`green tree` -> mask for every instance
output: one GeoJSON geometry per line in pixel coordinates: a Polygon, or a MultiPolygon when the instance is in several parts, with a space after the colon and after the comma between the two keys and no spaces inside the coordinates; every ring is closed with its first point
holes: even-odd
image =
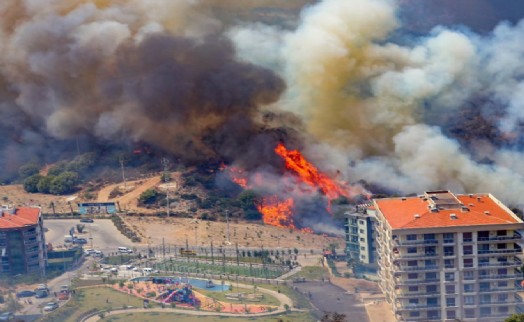
{"type": "Polygon", "coordinates": [[[24,190],[30,193],[35,193],[39,191],[38,186],[39,181],[44,177],[38,174],[36,174],[26,178],[23,183],[24,190]]]}
{"type": "Polygon", "coordinates": [[[64,167],[68,171],[73,171],[79,173],[81,173],[89,169],[94,166],[97,158],[96,153],[92,152],[88,152],[90,153],[85,153],[80,155],[76,157],[64,167]]]}
{"type": "Polygon", "coordinates": [[[63,172],[67,170],[67,162],[65,161],[61,161],[49,168],[47,175],[50,176],[57,176],[63,172]]]}
{"type": "Polygon", "coordinates": [[[21,167],[20,167],[18,172],[21,178],[24,179],[30,177],[39,173],[39,166],[35,163],[31,163],[33,162],[22,165],[21,167]]]}
{"type": "Polygon", "coordinates": [[[514,314],[509,317],[505,319],[505,322],[524,322],[524,314],[514,314]]]}
{"type": "Polygon", "coordinates": [[[145,204],[151,204],[155,202],[158,196],[158,192],[156,190],[152,189],[148,189],[142,193],[139,198],[139,202],[145,204]]]}
{"type": "Polygon", "coordinates": [[[50,191],[51,182],[54,180],[55,176],[49,175],[45,176],[42,176],[39,181],[37,185],[37,188],[38,192],[43,193],[49,193],[50,191]]]}
{"type": "Polygon", "coordinates": [[[76,186],[79,182],[79,175],[75,172],[70,171],[66,171],[53,178],[50,183],[49,192],[53,194],[59,195],[68,193],[73,191],[76,186]]]}

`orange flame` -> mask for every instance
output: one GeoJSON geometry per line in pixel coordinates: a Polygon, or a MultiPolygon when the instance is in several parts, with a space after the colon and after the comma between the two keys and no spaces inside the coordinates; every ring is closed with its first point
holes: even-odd
{"type": "Polygon", "coordinates": [[[279,144],[275,149],[275,152],[283,158],[287,169],[294,171],[302,181],[313,187],[318,187],[330,200],[335,199],[341,196],[350,197],[350,194],[348,190],[341,187],[326,175],[320,172],[316,167],[306,160],[300,152],[296,150],[288,150],[283,144],[279,144]]]}
{"type": "Polygon", "coordinates": [[[290,198],[282,201],[276,196],[270,196],[262,199],[262,200],[257,206],[258,211],[263,214],[263,220],[265,224],[276,226],[285,227],[296,228],[294,223],[292,210],[294,203],[293,199],[290,198]]]}

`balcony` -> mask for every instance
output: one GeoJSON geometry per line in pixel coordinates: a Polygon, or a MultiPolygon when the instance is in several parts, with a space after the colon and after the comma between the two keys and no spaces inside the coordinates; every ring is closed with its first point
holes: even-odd
{"type": "Polygon", "coordinates": [[[439,268],[437,265],[434,265],[430,266],[401,266],[396,269],[396,272],[403,272],[418,271],[435,270],[439,270],[439,268]]]}
{"type": "Polygon", "coordinates": [[[439,256],[438,253],[434,252],[436,253],[411,253],[413,254],[407,253],[406,254],[394,253],[394,255],[395,257],[400,259],[409,258],[424,258],[437,257],[439,256]]]}
{"type": "Polygon", "coordinates": [[[398,294],[397,292],[396,297],[397,299],[410,298],[416,297],[419,298],[428,297],[432,297],[442,294],[438,291],[434,291],[436,292],[415,292],[411,293],[409,292],[405,292],[398,294]]]}
{"type": "Polygon", "coordinates": [[[505,293],[510,292],[512,293],[516,291],[514,288],[489,288],[485,289],[481,288],[480,290],[479,288],[479,293],[505,293]]]}
{"type": "Polygon", "coordinates": [[[398,312],[402,311],[411,310],[424,310],[431,309],[440,308],[440,304],[408,304],[406,305],[397,307],[396,311],[398,312]]]}
{"type": "Polygon", "coordinates": [[[494,241],[513,240],[519,240],[523,237],[518,234],[514,234],[513,236],[504,236],[486,237],[478,237],[477,240],[478,243],[489,242],[494,241]]]}
{"type": "Polygon", "coordinates": [[[514,254],[521,253],[523,249],[517,248],[513,249],[505,249],[487,250],[478,250],[478,255],[482,255],[499,254],[514,254]]]}
{"type": "Polygon", "coordinates": [[[397,285],[409,285],[428,284],[432,284],[439,283],[441,279],[437,278],[435,279],[424,279],[408,280],[404,279],[404,280],[399,279],[395,279],[394,284],[397,285]]]}
{"type": "Polygon", "coordinates": [[[400,241],[397,239],[396,238],[395,242],[397,245],[402,246],[422,245],[433,245],[438,244],[439,241],[437,239],[425,240],[406,240],[400,241]]]}
{"type": "Polygon", "coordinates": [[[501,279],[513,279],[518,277],[517,275],[511,274],[507,274],[503,275],[493,275],[479,276],[479,280],[484,280],[501,279]]]}
{"type": "Polygon", "coordinates": [[[520,266],[521,264],[522,263],[512,262],[498,262],[492,263],[486,262],[488,263],[479,263],[478,266],[481,267],[501,267],[516,266],[520,266]]]}
{"type": "Polygon", "coordinates": [[[480,301],[479,305],[482,306],[502,305],[514,305],[518,302],[514,300],[506,299],[508,300],[502,300],[484,301],[480,301]]]}

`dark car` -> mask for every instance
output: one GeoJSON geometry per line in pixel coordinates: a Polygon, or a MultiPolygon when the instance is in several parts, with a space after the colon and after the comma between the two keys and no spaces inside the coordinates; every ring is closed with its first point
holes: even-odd
{"type": "Polygon", "coordinates": [[[35,297],[38,298],[44,298],[48,296],[48,292],[44,290],[37,290],[35,293],[35,297]]]}
{"type": "Polygon", "coordinates": [[[87,244],[87,240],[83,238],[76,238],[73,240],[73,244],[87,244]]]}
{"type": "Polygon", "coordinates": [[[82,218],[81,217],[80,222],[91,223],[95,222],[94,221],[93,219],[89,218],[82,218]]]}
{"type": "Polygon", "coordinates": [[[19,298],[26,297],[31,297],[35,295],[35,292],[27,290],[23,290],[25,291],[21,291],[17,293],[16,292],[16,296],[19,298]]]}

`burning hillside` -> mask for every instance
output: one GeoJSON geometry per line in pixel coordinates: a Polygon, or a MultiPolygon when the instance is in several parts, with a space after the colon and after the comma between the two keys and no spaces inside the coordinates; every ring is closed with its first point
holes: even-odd
{"type": "Polygon", "coordinates": [[[257,172],[253,174],[249,174],[244,170],[237,167],[224,167],[233,182],[244,188],[260,191],[261,197],[256,203],[257,210],[263,215],[264,223],[276,226],[311,230],[307,223],[302,220],[302,213],[298,212],[295,206],[311,198],[320,197],[326,201],[324,209],[313,207],[307,210],[310,216],[321,222],[329,218],[322,218],[331,213],[331,201],[339,197],[352,198],[362,195],[369,198],[369,193],[359,185],[349,185],[343,182],[338,182],[320,171],[297,150],[288,150],[283,143],[278,143],[273,152],[284,160],[284,167],[281,172],[282,178],[279,183],[278,193],[271,185],[275,183],[266,179],[264,172],[257,172]]]}

